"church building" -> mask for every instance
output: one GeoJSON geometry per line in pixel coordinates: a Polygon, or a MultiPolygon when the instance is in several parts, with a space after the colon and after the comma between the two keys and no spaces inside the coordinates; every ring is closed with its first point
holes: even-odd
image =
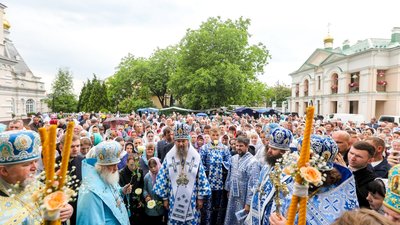
{"type": "Polygon", "coordinates": [[[394,27],[390,38],[368,38],[351,45],[349,41],[344,41],[341,47],[334,48],[333,43],[333,39],[329,34],[324,40],[324,48],[320,48],[315,50],[298,70],[290,74],[292,81],[292,94],[289,100],[289,111],[298,113],[303,116],[310,101],[315,107],[315,114],[325,116],[335,113],[342,113],[363,114],[367,121],[373,117],[378,117],[383,114],[394,115],[400,115],[400,27],[394,27]]]}
{"type": "Polygon", "coordinates": [[[48,111],[47,105],[44,101],[46,94],[44,82],[42,82],[40,77],[34,75],[18,52],[10,38],[10,24],[4,17],[6,6],[0,3],[0,21],[3,21],[3,26],[0,26],[0,121],[11,120],[13,116],[21,117],[26,115],[29,113],[44,112],[48,111]]]}

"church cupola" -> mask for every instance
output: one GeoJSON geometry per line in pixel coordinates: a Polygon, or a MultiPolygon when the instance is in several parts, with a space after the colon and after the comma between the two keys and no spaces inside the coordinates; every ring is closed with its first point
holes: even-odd
{"type": "Polygon", "coordinates": [[[334,40],[332,36],[329,35],[329,32],[328,34],[324,39],[324,48],[327,49],[332,49],[333,47],[333,40],[334,40]]]}

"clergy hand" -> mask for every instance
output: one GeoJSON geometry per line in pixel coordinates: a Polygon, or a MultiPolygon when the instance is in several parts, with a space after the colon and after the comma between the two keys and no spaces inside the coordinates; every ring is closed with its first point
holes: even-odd
{"type": "Polygon", "coordinates": [[[164,200],[163,203],[165,209],[168,210],[169,210],[169,201],[168,200],[164,200]]]}
{"type": "Polygon", "coordinates": [[[274,213],[271,214],[269,218],[269,221],[271,225],[285,225],[286,223],[286,218],[282,216],[280,216],[274,212],[274,213]]]}
{"type": "Polygon", "coordinates": [[[198,210],[202,209],[203,205],[203,199],[197,199],[197,208],[198,210]]]}
{"type": "Polygon", "coordinates": [[[336,163],[345,167],[347,166],[345,162],[341,153],[338,153],[335,159],[335,163],[336,163]]]}
{"type": "Polygon", "coordinates": [[[67,220],[72,216],[73,212],[73,208],[70,204],[66,204],[62,209],[61,207],[60,214],[60,218],[62,222],[66,221],[67,220]]]}
{"type": "Polygon", "coordinates": [[[132,185],[130,184],[128,184],[124,186],[122,190],[123,192],[123,194],[130,194],[132,191],[132,185]]]}
{"type": "Polygon", "coordinates": [[[250,205],[247,205],[246,203],[244,210],[247,214],[248,213],[250,212],[250,205]]]}

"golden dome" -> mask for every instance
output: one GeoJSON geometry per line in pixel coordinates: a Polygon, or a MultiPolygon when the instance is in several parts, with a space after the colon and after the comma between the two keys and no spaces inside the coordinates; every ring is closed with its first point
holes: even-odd
{"type": "Polygon", "coordinates": [[[9,20],[3,19],[3,29],[6,29],[7,30],[11,27],[9,22],[7,21],[9,20]]]}
{"type": "Polygon", "coordinates": [[[334,41],[333,37],[328,34],[324,39],[324,43],[333,43],[333,39],[334,41]]]}

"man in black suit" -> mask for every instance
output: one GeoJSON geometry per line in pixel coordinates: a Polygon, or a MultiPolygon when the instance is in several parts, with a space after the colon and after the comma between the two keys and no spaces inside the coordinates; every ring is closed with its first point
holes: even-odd
{"type": "Polygon", "coordinates": [[[157,145],[157,154],[160,159],[161,163],[162,163],[166,155],[170,149],[174,146],[174,142],[173,140],[174,134],[173,130],[169,127],[165,127],[163,131],[163,139],[158,142],[157,145]]]}
{"type": "Polygon", "coordinates": [[[386,158],[383,157],[383,153],[385,149],[385,142],[381,138],[375,137],[369,137],[366,141],[370,144],[374,146],[375,150],[375,154],[371,163],[374,172],[377,177],[386,178],[388,178],[388,173],[391,167],[386,158]]]}
{"type": "Polygon", "coordinates": [[[348,158],[349,168],[353,173],[356,183],[356,190],[360,208],[364,207],[369,208],[369,204],[366,198],[368,194],[367,186],[369,182],[373,181],[376,177],[373,171],[367,166],[372,162],[375,153],[375,149],[372,145],[365,141],[358,141],[353,144],[348,153],[348,158]]]}

